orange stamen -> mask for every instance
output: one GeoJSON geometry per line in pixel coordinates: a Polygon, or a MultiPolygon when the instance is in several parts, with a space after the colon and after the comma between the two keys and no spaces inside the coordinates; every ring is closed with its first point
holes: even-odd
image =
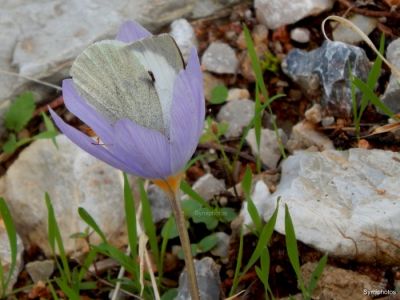
{"type": "Polygon", "coordinates": [[[184,176],[184,172],[180,172],[178,173],[170,176],[166,179],[152,179],[153,183],[155,184],[160,188],[166,193],[169,194],[173,193],[175,195],[179,189],[181,181],[184,176]]]}

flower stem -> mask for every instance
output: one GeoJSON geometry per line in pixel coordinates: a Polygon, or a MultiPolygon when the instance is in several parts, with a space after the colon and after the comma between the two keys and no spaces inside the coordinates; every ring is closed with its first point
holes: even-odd
{"type": "Polygon", "coordinates": [[[176,197],[176,193],[170,188],[169,191],[166,191],[168,198],[170,202],[175,219],[177,228],[179,235],[184,256],[188,279],[189,285],[189,289],[192,300],[200,300],[199,291],[198,287],[193,259],[191,250],[191,246],[188,233],[186,227],[185,219],[181,205],[180,200],[176,197]]]}

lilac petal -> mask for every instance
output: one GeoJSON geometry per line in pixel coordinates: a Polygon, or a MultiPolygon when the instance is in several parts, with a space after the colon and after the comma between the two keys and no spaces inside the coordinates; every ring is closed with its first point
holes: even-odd
{"type": "Polygon", "coordinates": [[[126,21],[120,26],[116,39],[123,42],[128,43],[134,42],[140,39],[151,37],[153,35],[138,23],[134,21],[126,21]]]}
{"type": "Polygon", "coordinates": [[[73,79],[67,79],[63,80],[62,87],[64,101],[66,106],[68,110],[86,124],[100,137],[101,141],[107,144],[111,144],[113,139],[113,129],[109,121],[99,113],[80,96],[74,86],[73,79]]]}
{"type": "Polygon", "coordinates": [[[100,145],[96,145],[92,139],[86,135],[66,123],[50,108],[49,109],[50,113],[57,126],[70,140],[81,148],[85,151],[102,161],[116,168],[124,171],[129,173],[136,174],[137,170],[130,167],[125,164],[119,159],[110,153],[107,149],[100,145]]]}
{"type": "Polygon", "coordinates": [[[187,68],[180,72],[175,82],[173,96],[173,100],[171,110],[171,167],[174,173],[182,169],[193,154],[197,146],[199,138],[202,132],[204,121],[205,108],[204,107],[203,84],[201,70],[196,51],[192,49],[187,68]]]}
{"type": "Polygon", "coordinates": [[[167,139],[163,134],[156,130],[147,128],[139,125],[128,119],[124,119],[116,122],[114,126],[115,132],[115,142],[116,147],[112,149],[113,153],[118,153],[124,157],[124,161],[138,169],[140,169],[140,176],[148,178],[159,179],[165,179],[172,174],[170,166],[170,154],[169,143],[167,139]]]}
{"type": "Polygon", "coordinates": [[[188,61],[185,71],[186,76],[188,76],[189,80],[189,84],[193,94],[194,100],[196,103],[196,107],[198,115],[197,116],[200,121],[198,124],[198,133],[200,136],[204,128],[205,110],[205,102],[203,86],[203,76],[199,59],[197,52],[195,47],[192,47],[188,61]]]}

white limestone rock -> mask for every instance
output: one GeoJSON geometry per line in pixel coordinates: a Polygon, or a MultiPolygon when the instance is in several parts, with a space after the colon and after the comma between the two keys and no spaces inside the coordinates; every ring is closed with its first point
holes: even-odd
{"type": "Polygon", "coordinates": [[[186,63],[190,53],[193,46],[197,49],[198,43],[194,30],[191,24],[185,19],[179,19],[171,22],[171,29],[170,34],[175,40],[180,50],[186,63]]]}
{"type": "MultiPolygon", "coordinates": [[[[256,140],[255,129],[250,129],[246,137],[246,141],[249,145],[254,156],[260,155],[260,158],[263,164],[265,164],[268,168],[273,169],[277,167],[278,162],[281,157],[281,154],[279,146],[279,142],[276,135],[274,130],[268,129],[262,129],[260,139],[260,151],[258,151],[257,142],[256,140]]],[[[283,146],[287,143],[287,139],[286,135],[282,129],[277,130],[283,146]]]]}
{"type": "Polygon", "coordinates": [[[239,137],[246,126],[250,123],[254,116],[254,107],[255,105],[253,101],[246,99],[241,100],[232,100],[226,103],[220,110],[217,116],[218,122],[227,122],[229,126],[227,130],[224,135],[229,138],[234,137],[239,137]]]}
{"type": "MultiPolygon", "coordinates": [[[[85,231],[88,226],[78,215],[78,207],[84,207],[95,220],[110,242],[118,247],[126,243],[124,205],[121,172],[98,160],[76,146],[63,135],[57,136],[58,149],[53,145],[51,140],[39,140],[34,142],[20,154],[18,159],[11,166],[5,175],[6,187],[5,199],[8,204],[19,234],[26,245],[35,244],[41,248],[46,255],[51,255],[47,234],[47,221],[48,215],[44,199],[46,191],[50,196],[67,254],[78,256],[86,251],[88,246],[84,239],[76,238],[70,238],[72,234],[85,231]]],[[[89,239],[91,243],[97,243],[101,240],[96,234],[92,234],[89,239]]]]}
{"type": "Polygon", "coordinates": [[[297,239],[304,243],[330,255],[368,262],[379,262],[387,264],[400,264],[400,258],[398,252],[400,241],[400,189],[399,181],[400,175],[400,154],[390,151],[358,149],[351,149],[347,151],[336,151],[332,150],[321,152],[300,151],[291,156],[282,163],[282,169],[281,180],[275,192],[265,200],[267,206],[264,217],[267,222],[275,209],[277,199],[280,197],[279,212],[275,229],[284,235],[285,229],[284,220],[285,204],[287,204],[293,221],[297,239]]]}
{"type": "Polygon", "coordinates": [[[211,200],[214,196],[219,194],[225,191],[226,189],[225,182],[216,178],[211,174],[207,173],[209,174],[206,174],[201,177],[193,184],[192,189],[197,193],[206,201],[207,201],[211,200]]]}
{"type": "MultiPolygon", "coordinates": [[[[363,41],[363,38],[357,33],[343,24],[339,24],[332,32],[333,40],[355,45],[363,41]]],[[[356,14],[349,18],[350,23],[351,22],[361,30],[367,36],[376,28],[378,21],[376,18],[369,17],[357,14],[356,14]]]]}
{"type": "Polygon", "coordinates": [[[210,44],[204,53],[201,60],[202,65],[205,70],[215,73],[220,74],[236,74],[239,63],[239,61],[234,50],[227,44],[222,42],[217,41],[210,44]]]}
{"type": "Polygon", "coordinates": [[[333,0],[299,0],[295,1],[289,0],[254,0],[254,6],[256,10],[256,14],[259,21],[271,29],[275,29],[281,26],[294,23],[309,16],[314,16],[332,8],[335,1],[333,0]]]}
{"type": "MultiPolygon", "coordinates": [[[[258,212],[261,217],[265,214],[266,210],[269,206],[267,205],[267,201],[272,201],[269,200],[270,192],[268,187],[263,180],[258,180],[255,184],[251,197],[254,204],[258,212]]],[[[242,222],[243,220],[242,226],[245,233],[249,233],[249,229],[253,224],[252,219],[248,211],[248,203],[244,201],[240,214],[242,222]]]]}
{"type": "Polygon", "coordinates": [[[315,148],[320,151],[325,150],[334,149],[333,142],[326,136],[322,133],[316,130],[314,124],[305,120],[295,125],[292,129],[291,135],[287,143],[287,149],[291,152],[298,150],[306,149],[311,148],[315,148]]]}

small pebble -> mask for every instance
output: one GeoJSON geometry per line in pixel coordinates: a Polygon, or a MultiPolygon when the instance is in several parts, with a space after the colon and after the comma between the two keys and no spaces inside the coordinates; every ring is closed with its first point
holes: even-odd
{"type": "Polygon", "coordinates": [[[235,100],[248,99],[250,98],[250,94],[248,90],[247,89],[233,88],[231,89],[229,89],[228,94],[227,101],[235,100]]]}
{"type": "Polygon", "coordinates": [[[331,126],[335,123],[335,118],[332,116],[329,116],[322,118],[321,123],[324,128],[331,126]]]}
{"type": "Polygon", "coordinates": [[[321,108],[320,104],[314,104],[312,107],[305,112],[305,116],[306,120],[307,120],[314,124],[317,124],[322,121],[320,120],[322,119],[321,108]]]}
{"type": "Polygon", "coordinates": [[[300,43],[308,43],[310,40],[310,31],[306,28],[301,28],[299,27],[292,30],[291,30],[290,34],[290,38],[294,41],[300,43]]]}
{"type": "Polygon", "coordinates": [[[235,74],[237,70],[239,63],[238,59],[237,59],[235,51],[227,44],[222,42],[213,42],[206,50],[203,55],[201,61],[203,66],[205,70],[219,74],[235,74]]]}

